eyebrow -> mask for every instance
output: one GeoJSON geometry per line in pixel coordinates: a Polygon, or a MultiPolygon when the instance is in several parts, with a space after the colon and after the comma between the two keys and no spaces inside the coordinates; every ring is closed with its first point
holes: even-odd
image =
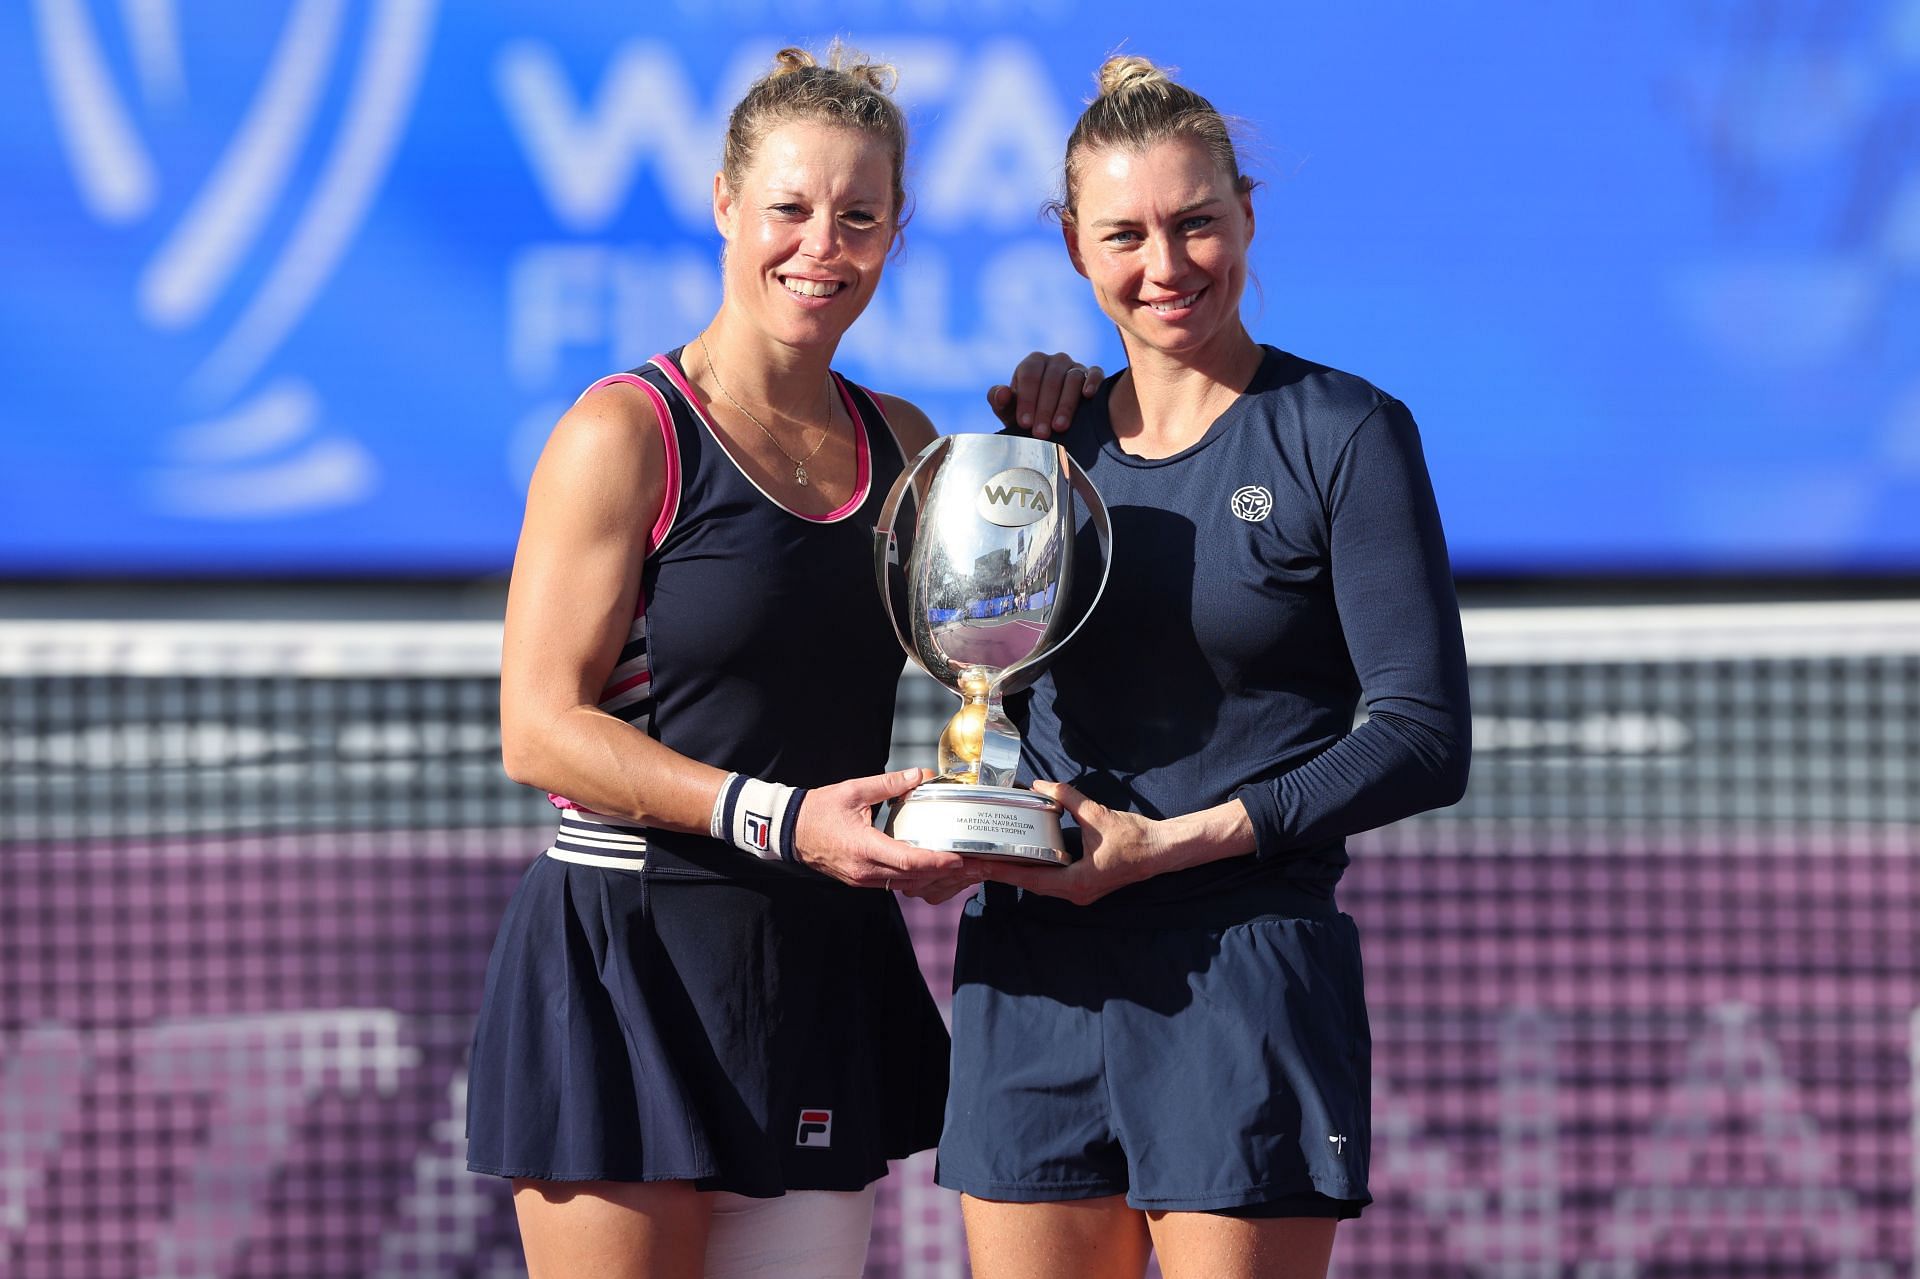
{"type": "MultiPolygon", "coordinates": [[[[768,197],[808,198],[805,193],[792,189],[769,186],[766,190],[768,197]]],[[[865,192],[851,192],[846,194],[847,199],[853,201],[869,200],[878,198],[871,193],[865,192]]]]}
{"type": "MultiPolygon", "coordinates": [[[[1221,202],[1221,197],[1211,196],[1190,203],[1174,210],[1173,216],[1177,218],[1221,202]]],[[[1130,227],[1138,224],[1139,219],[1101,219],[1092,224],[1096,229],[1130,227]]]]}

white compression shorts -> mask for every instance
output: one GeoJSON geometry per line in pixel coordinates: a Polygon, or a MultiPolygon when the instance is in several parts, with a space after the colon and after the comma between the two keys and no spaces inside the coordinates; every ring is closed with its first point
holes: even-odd
{"type": "Polygon", "coordinates": [[[864,1269],[874,1209],[875,1185],[856,1192],[792,1191],[775,1198],[756,1199],[725,1192],[714,1192],[704,1271],[705,1279],[860,1279],[864,1269]]]}

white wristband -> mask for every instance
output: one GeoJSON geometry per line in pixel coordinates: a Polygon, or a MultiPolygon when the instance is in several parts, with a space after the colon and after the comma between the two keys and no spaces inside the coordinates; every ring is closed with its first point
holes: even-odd
{"type": "Polygon", "coordinates": [[[807,790],[730,773],[716,798],[710,821],[710,833],[757,857],[770,860],[796,860],[794,842],[800,806],[807,790]]]}

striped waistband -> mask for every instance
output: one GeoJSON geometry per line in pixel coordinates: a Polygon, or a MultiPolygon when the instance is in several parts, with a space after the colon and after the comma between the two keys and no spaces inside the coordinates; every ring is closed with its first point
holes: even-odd
{"type": "Polygon", "coordinates": [[[644,869],[648,844],[644,827],[623,819],[569,808],[561,811],[560,826],[546,855],[569,863],[625,870],[644,869]]]}

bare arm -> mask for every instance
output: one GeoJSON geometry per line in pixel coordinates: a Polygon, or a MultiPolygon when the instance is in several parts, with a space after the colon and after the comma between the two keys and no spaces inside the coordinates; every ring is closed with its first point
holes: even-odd
{"type": "Polygon", "coordinates": [[[680,755],[596,706],[633,621],[649,531],[664,501],[665,449],[653,404],[639,387],[615,383],[585,395],[556,425],[534,473],[510,586],[502,661],[502,731],[505,768],[516,781],[561,794],[598,811],[678,831],[704,832],[722,771],[680,755]]]}
{"type": "MultiPolygon", "coordinates": [[[[633,622],[650,531],[664,498],[665,449],[655,408],[642,389],[615,383],[587,394],[559,422],[534,473],[509,593],[502,661],[503,763],[514,780],[564,795],[596,811],[630,818],[657,828],[704,835],[725,772],[674,751],[597,706],[633,622]]],[[[921,770],[907,770],[810,790],[800,811],[796,841],[802,862],[848,883],[877,886],[894,880],[909,888],[925,877],[950,873],[962,859],[901,845],[870,828],[871,807],[921,781],[921,770]]]]}

